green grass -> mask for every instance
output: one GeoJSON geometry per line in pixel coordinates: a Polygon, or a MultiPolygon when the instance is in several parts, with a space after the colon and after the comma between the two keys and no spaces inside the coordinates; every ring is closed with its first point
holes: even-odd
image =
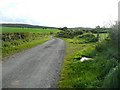
{"type": "MultiPolygon", "coordinates": [[[[117,57],[117,50],[113,47],[112,47],[110,43],[103,40],[102,42],[92,43],[85,43],[81,44],[71,43],[72,39],[64,39],[66,42],[66,55],[64,59],[64,63],[62,67],[61,76],[61,78],[59,82],[59,88],[99,88],[103,86],[104,82],[106,82],[106,80],[105,79],[111,70],[111,69],[115,68],[118,63],[115,57],[117,57]],[[92,60],[82,62],[80,62],[80,60],[82,57],[86,57],[94,59],[92,60]]],[[[108,79],[107,81],[109,81],[108,79]]]]}
{"type": "Polygon", "coordinates": [[[39,44],[41,44],[51,39],[47,37],[40,37],[38,38],[37,38],[33,40],[32,39],[26,40],[24,40],[20,39],[22,40],[17,40],[9,42],[4,42],[2,43],[7,45],[7,46],[2,48],[2,56],[3,58],[11,55],[21,51],[35,46],[39,44]]]}
{"type": "MultiPolygon", "coordinates": [[[[98,34],[100,35],[99,40],[100,41],[102,41],[109,36],[109,33],[100,33],[102,34],[98,34]]],[[[96,36],[97,38],[97,34],[93,34],[96,36]]]]}
{"type": "Polygon", "coordinates": [[[76,58],[78,54],[81,56],[84,52],[85,50],[90,49],[91,49],[90,51],[89,53],[93,51],[92,50],[94,49],[95,45],[95,43],[80,44],[76,44],[70,43],[70,39],[65,39],[66,43],[66,48],[67,46],[66,52],[66,56],[64,60],[64,64],[62,68],[61,76],[61,80],[59,82],[59,88],[73,88],[78,87],[76,88],[81,87],[86,87],[86,85],[90,83],[90,82],[96,78],[97,71],[93,70],[93,69],[96,69],[90,66],[88,65],[92,62],[95,62],[93,61],[82,63],[78,60],[76,58]],[[88,69],[90,69],[91,67],[91,70],[88,71],[88,69]],[[92,49],[90,48],[94,48],[92,49]],[[81,55],[80,54],[81,52],[81,55]]]}
{"type": "Polygon", "coordinates": [[[56,29],[49,29],[35,28],[22,28],[8,27],[2,27],[2,31],[3,33],[10,32],[8,33],[13,32],[34,32],[39,33],[37,32],[42,33],[49,33],[51,32],[55,33],[60,31],[56,29]]]}

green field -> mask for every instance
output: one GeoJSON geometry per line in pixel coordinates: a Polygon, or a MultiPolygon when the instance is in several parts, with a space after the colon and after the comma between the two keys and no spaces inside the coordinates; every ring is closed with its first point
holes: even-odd
{"type": "MultiPolygon", "coordinates": [[[[108,37],[109,35],[109,33],[101,33],[103,34],[99,34],[99,41],[101,41],[108,37]]],[[[97,34],[93,34],[96,36],[97,38],[97,34]]]]}
{"type": "Polygon", "coordinates": [[[2,32],[4,33],[8,32],[6,33],[17,32],[31,32],[44,33],[51,33],[49,32],[55,33],[60,31],[56,29],[49,29],[35,28],[23,28],[9,27],[2,27],[2,32]]]}

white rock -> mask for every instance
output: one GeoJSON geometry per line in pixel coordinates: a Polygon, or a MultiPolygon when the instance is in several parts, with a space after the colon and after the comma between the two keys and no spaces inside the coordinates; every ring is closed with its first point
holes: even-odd
{"type": "Polygon", "coordinates": [[[91,58],[83,57],[79,60],[82,62],[86,60],[91,60],[91,58]]]}

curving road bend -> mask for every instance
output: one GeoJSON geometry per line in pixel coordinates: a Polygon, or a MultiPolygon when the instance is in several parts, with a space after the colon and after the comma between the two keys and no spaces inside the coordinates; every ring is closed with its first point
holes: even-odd
{"type": "Polygon", "coordinates": [[[29,49],[14,55],[9,58],[2,63],[2,88],[56,88],[58,83],[58,81],[60,77],[60,72],[64,57],[65,49],[65,45],[64,41],[58,38],[45,42],[44,44],[36,46],[36,47],[29,49]]]}

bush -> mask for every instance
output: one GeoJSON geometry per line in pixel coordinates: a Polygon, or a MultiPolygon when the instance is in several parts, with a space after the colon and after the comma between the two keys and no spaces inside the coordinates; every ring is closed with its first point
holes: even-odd
{"type": "Polygon", "coordinates": [[[106,50],[108,46],[107,42],[105,41],[101,42],[98,42],[95,49],[96,49],[97,52],[101,52],[106,50]]]}
{"type": "Polygon", "coordinates": [[[76,37],[75,38],[79,40],[79,43],[83,43],[96,42],[97,40],[97,38],[91,33],[85,33],[81,35],[79,35],[76,37]]]}
{"type": "Polygon", "coordinates": [[[91,33],[85,33],[82,35],[77,36],[78,40],[80,38],[91,38],[95,36],[91,33]]]}
{"type": "Polygon", "coordinates": [[[83,31],[81,30],[64,30],[66,31],[62,31],[58,32],[56,36],[58,37],[69,38],[74,38],[76,36],[83,34],[83,31]]]}
{"type": "Polygon", "coordinates": [[[104,79],[108,73],[109,73],[111,69],[115,67],[117,65],[117,61],[114,59],[107,59],[109,60],[105,60],[104,66],[102,71],[99,77],[99,79],[104,79]]]}
{"type": "MultiPolygon", "coordinates": [[[[118,50],[116,51],[120,51],[120,22],[119,22],[114,25],[113,25],[110,33],[111,43],[112,41],[112,46],[115,46],[118,50]]],[[[117,56],[118,60],[119,60],[120,60],[120,54],[119,52],[117,56]]],[[[119,61],[119,62],[120,62],[120,61],[119,61]]]]}
{"type": "Polygon", "coordinates": [[[2,41],[6,41],[5,42],[7,41],[11,41],[21,39],[31,38],[40,37],[40,33],[35,33],[23,32],[25,33],[22,32],[20,33],[3,33],[2,36],[2,41]]]}
{"type": "Polygon", "coordinates": [[[104,83],[102,87],[107,88],[105,87],[110,88],[120,88],[120,76],[119,78],[120,74],[120,65],[118,66],[117,66],[110,71],[106,77],[104,81],[104,83]]]}
{"type": "Polygon", "coordinates": [[[110,30],[110,37],[113,44],[114,45],[118,45],[119,42],[120,44],[119,40],[120,42],[119,38],[120,32],[118,28],[118,24],[115,25],[111,27],[113,28],[110,30]]]}

